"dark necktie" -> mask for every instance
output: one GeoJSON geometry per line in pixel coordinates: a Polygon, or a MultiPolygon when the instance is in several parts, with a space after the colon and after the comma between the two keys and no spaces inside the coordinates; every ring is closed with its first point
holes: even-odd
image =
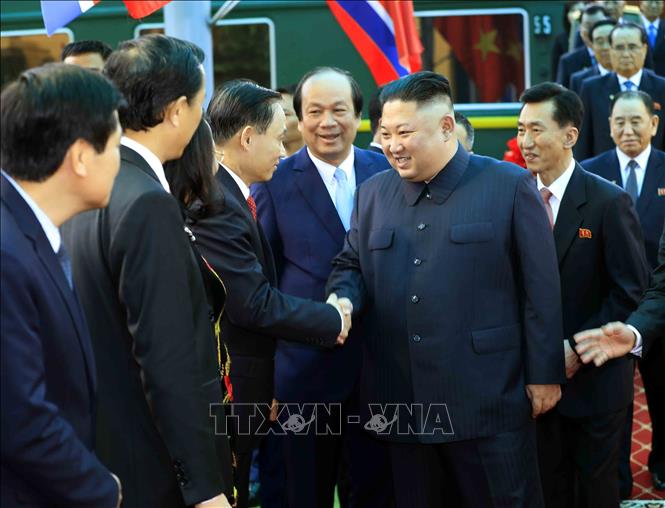
{"type": "Polygon", "coordinates": [[[637,180],[635,170],[638,165],[635,160],[630,160],[627,166],[629,173],[626,182],[625,187],[625,191],[630,195],[633,200],[633,203],[636,204],[638,197],[638,191],[637,180]]]}
{"type": "Polygon", "coordinates": [[[56,255],[62,268],[70,289],[73,289],[72,270],[71,261],[66,251],[62,245],[61,245],[56,255]]]}
{"type": "Polygon", "coordinates": [[[253,218],[255,222],[257,219],[257,209],[256,204],[254,198],[250,195],[249,195],[246,200],[253,218]]]}
{"type": "Polygon", "coordinates": [[[540,193],[547,213],[551,228],[553,228],[554,224],[553,211],[550,204],[549,200],[553,195],[549,189],[545,187],[540,189],[540,193]]]}

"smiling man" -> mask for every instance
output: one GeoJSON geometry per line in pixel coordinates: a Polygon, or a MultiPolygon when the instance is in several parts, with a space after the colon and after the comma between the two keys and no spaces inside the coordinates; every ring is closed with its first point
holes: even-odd
{"type": "Polygon", "coordinates": [[[364,403],[400,403],[409,410],[395,414],[398,420],[393,426],[379,426],[377,436],[389,442],[397,507],[472,506],[544,506],[538,476],[533,418],[549,410],[558,402],[564,377],[562,335],[555,251],[547,217],[530,174],[514,165],[467,153],[457,141],[449,80],[434,72],[419,72],[387,84],[381,95],[383,105],[381,125],[382,146],[393,169],[376,175],[358,188],[350,229],[342,251],[335,259],[327,290],[351,299],[356,312],[363,313],[365,358],[361,384],[364,403]]]}

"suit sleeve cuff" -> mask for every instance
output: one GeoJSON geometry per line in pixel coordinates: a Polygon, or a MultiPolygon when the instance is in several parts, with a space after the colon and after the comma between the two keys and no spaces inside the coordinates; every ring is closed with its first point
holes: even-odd
{"type": "Polygon", "coordinates": [[[630,353],[631,354],[640,358],[642,357],[642,337],[640,333],[634,326],[628,324],[626,325],[634,334],[636,339],[635,344],[630,353]]]}

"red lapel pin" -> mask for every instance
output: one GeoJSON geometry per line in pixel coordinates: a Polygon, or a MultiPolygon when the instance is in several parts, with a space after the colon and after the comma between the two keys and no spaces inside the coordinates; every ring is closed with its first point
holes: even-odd
{"type": "Polygon", "coordinates": [[[592,237],[592,233],[590,229],[583,228],[579,228],[579,238],[586,238],[591,239],[592,237]]]}

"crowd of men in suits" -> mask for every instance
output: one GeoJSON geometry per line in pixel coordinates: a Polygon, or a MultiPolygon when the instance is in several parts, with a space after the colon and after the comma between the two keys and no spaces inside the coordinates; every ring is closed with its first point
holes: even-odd
{"type": "Polygon", "coordinates": [[[580,95],[554,82],[535,85],[522,94],[517,139],[528,169],[472,153],[474,129],[454,108],[449,80],[435,72],[421,71],[385,85],[371,105],[374,151],[354,147],[364,96],[352,75],[341,69],[323,66],[305,74],[295,88],[273,91],[243,79],[223,84],[202,114],[205,86],[200,48],[160,34],[122,42],[110,55],[83,43],[62,56],[82,60],[30,69],[2,92],[2,504],[8,506],[153,507],[247,507],[252,451],[262,449],[264,506],[332,508],[336,484],[345,484],[344,506],[616,507],[632,481],[623,468],[629,452],[635,358],[639,358],[655,431],[649,466],[656,486],[665,487],[663,417],[665,310],[665,154],[662,150],[665,80],[642,68],[647,53],[644,27],[603,19],[590,23],[590,9],[583,20],[583,40],[598,47],[598,62],[607,73],[582,79],[580,95]],[[204,124],[209,127],[210,182],[200,177],[191,195],[218,194],[224,199],[188,224],[172,191],[168,162],[180,159],[204,124]],[[221,320],[215,321],[206,274],[214,274],[223,288],[221,320]],[[230,370],[221,368],[222,348],[229,352],[230,370]]]}

